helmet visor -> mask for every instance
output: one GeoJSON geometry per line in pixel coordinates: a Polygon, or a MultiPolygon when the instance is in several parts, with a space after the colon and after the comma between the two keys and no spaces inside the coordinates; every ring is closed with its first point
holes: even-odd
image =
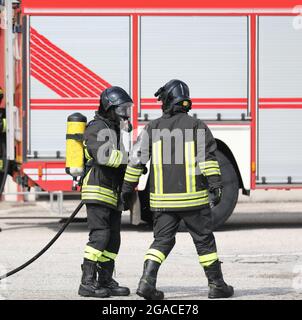
{"type": "Polygon", "coordinates": [[[126,102],[124,103],[119,105],[115,107],[115,113],[122,118],[126,119],[130,118],[131,114],[131,109],[133,105],[133,103],[131,102],[126,102]]]}

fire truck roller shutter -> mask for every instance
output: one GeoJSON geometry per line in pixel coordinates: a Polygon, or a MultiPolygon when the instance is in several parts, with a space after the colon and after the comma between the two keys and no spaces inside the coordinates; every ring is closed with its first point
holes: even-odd
{"type": "Polygon", "coordinates": [[[302,30],[296,29],[294,23],[298,16],[272,16],[261,16],[258,23],[259,31],[259,54],[258,58],[259,70],[259,85],[258,140],[258,170],[257,175],[258,179],[258,183],[277,184],[302,184],[302,150],[301,146],[302,128],[302,36],[302,30]]]}
{"type": "Polygon", "coordinates": [[[161,110],[153,95],[158,88],[158,83],[164,83],[172,79],[181,79],[188,84],[193,105],[190,114],[196,114],[202,120],[217,120],[217,114],[221,113],[221,119],[232,119],[240,120],[242,113],[247,115],[248,73],[248,19],[245,15],[241,17],[227,16],[222,17],[216,16],[211,17],[201,16],[180,16],[176,17],[166,16],[156,17],[144,15],[141,19],[141,104],[140,116],[143,120],[146,115],[151,120],[161,116],[161,110]]]}
{"type": "Polygon", "coordinates": [[[35,152],[39,159],[65,158],[66,145],[64,137],[66,133],[66,119],[72,112],[80,112],[89,119],[93,118],[95,112],[98,108],[100,92],[114,84],[123,88],[129,93],[131,91],[130,84],[130,16],[30,16],[30,43],[29,62],[30,80],[29,93],[30,103],[28,117],[29,121],[28,144],[28,157],[35,157],[35,152]]]}

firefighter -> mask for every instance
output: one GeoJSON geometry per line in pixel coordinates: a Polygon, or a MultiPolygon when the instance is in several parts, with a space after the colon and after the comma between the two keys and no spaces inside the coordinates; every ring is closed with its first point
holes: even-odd
{"type": "Polygon", "coordinates": [[[85,174],[82,182],[81,195],[82,201],[86,204],[89,233],[89,240],[85,248],[84,259],[82,266],[82,278],[78,293],[82,296],[98,297],[117,296],[126,296],[130,294],[129,288],[120,286],[112,277],[116,259],[120,246],[120,234],[121,212],[118,203],[119,196],[128,156],[123,145],[120,141],[121,131],[121,123],[129,132],[131,125],[128,120],[133,102],[129,95],[120,87],[113,86],[103,91],[100,97],[100,106],[93,120],[89,122],[84,133],[83,142],[86,161],[85,174]]]}
{"type": "Polygon", "coordinates": [[[150,174],[150,207],[153,212],[154,234],[154,240],[145,256],[143,275],[140,280],[137,291],[138,295],[151,300],[160,300],[164,298],[164,293],[156,289],[157,274],[161,265],[165,260],[175,244],[175,236],[181,220],[183,220],[193,240],[202,266],[208,279],[209,291],[208,298],[226,298],[233,295],[233,287],[227,285],[224,281],[221,269],[221,263],[218,258],[215,240],[212,230],[212,219],[209,201],[209,194],[211,194],[213,205],[219,204],[222,192],[222,187],[219,164],[215,156],[216,143],[209,129],[205,123],[188,115],[192,103],[189,94],[189,88],[185,83],[179,80],[171,80],[158,90],[155,94],[162,103],[163,116],[150,122],[141,133],[131,152],[123,183],[121,197],[126,206],[147,162],[151,157],[150,174]],[[165,144],[167,133],[172,136],[170,148],[165,144]]]}

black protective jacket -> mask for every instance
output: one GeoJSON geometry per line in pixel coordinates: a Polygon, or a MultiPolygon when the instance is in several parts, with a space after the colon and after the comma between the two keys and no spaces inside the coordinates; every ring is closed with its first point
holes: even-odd
{"type": "Polygon", "coordinates": [[[124,180],[125,188],[132,186],[133,189],[137,184],[147,162],[151,157],[150,170],[150,207],[152,211],[180,211],[195,210],[209,205],[208,190],[214,189],[221,186],[221,177],[220,168],[215,155],[215,151],[217,147],[211,132],[204,122],[194,118],[183,112],[178,112],[173,115],[165,114],[160,118],[150,122],[145,128],[140,135],[137,142],[132,149],[124,180]]]}
{"type": "Polygon", "coordinates": [[[84,133],[84,141],[86,164],[85,176],[82,183],[81,196],[84,203],[96,203],[104,205],[111,208],[116,209],[118,204],[119,194],[124,176],[126,165],[123,165],[127,156],[122,143],[120,143],[120,129],[112,122],[96,113],[94,120],[89,122],[84,133]]]}

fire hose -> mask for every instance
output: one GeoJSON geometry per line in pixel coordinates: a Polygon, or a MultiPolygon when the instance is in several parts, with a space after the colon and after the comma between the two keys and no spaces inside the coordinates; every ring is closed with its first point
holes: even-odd
{"type": "Polygon", "coordinates": [[[61,228],[57,233],[45,247],[41,250],[33,257],[29,260],[23,264],[16,268],[3,275],[0,276],[0,281],[19,272],[31,264],[44,254],[56,241],[61,235],[72,221],[77,214],[83,206],[84,204],[85,203],[81,202],[80,203],[61,228]]]}

